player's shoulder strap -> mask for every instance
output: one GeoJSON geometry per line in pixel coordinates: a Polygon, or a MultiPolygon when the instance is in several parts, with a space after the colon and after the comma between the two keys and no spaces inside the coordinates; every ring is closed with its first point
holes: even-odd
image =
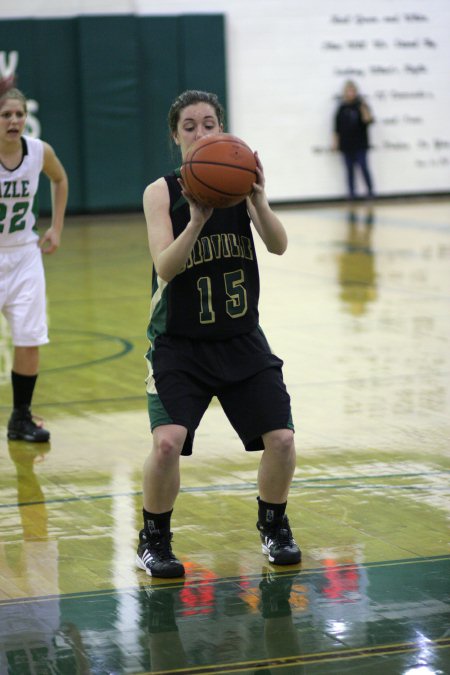
{"type": "Polygon", "coordinates": [[[22,143],[24,157],[28,154],[32,160],[37,161],[39,167],[42,167],[44,159],[44,144],[42,140],[38,138],[34,138],[30,136],[23,135],[21,139],[22,143]]]}
{"type": "Polygon", "coordinates": [[[181,178],[181,172],[179,168],[164,177],[168,187],[170,199],[170,209],[172,213],[187,203],[185,199],[181,193],[181,188],[177,179],[181,178]]]}

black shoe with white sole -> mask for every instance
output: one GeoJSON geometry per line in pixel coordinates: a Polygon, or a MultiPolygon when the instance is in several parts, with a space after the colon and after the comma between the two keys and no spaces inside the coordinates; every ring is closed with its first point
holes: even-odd
{"type": "Polygon", "coordinates": [[[270,527],[263,527],[258,521],[257,528],[260,533],[262,548],[262,552],[267,556],[270,563],[277,565],[287,565],[296,564],[301,561],[301,552],[293,537],[288,518],[285,513],[281,522],[270,527]]]}
{"type": "Polygon", "coordinates": [[[184,576],[185,572],[184,566],[176,557],[173,553],[171,545],[172,537],[172,532],[163,533],[158,530],[147,534],[144,529],[139,532],[139,541],[136,558],[136,564],[140,569],[145,570],[149,576],[163,578],[175,578],[184,576]]]}

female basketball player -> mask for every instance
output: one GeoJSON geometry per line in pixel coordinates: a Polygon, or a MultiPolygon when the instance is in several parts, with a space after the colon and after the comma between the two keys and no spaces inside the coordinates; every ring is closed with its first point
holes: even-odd
{"type": "Polygon", "coordinates": [[[33,419],[31,412],[31,403],[39,368],[39,346],[48,342],[46,314],[45,281],[41,252],[52,253],[59,247],[68,193],[68,182],[64,168],[50,145],[42,141],[24,135],[27,111],[26,97],[16,87],[0,87],[0,307],[10,326],[14,350],[12,373],[13,411],[8,424],[8,439],[35,442],[47,442],[51,434],[33,419]],[[52,223],[40,241],[36,229],[36,212],[39,177],[42,171],[50,179],[52,195],[52,223]]]}
{"type": "MultiPolygon", "coordinates": [[[[172,511],[180,486],[180,455],[191,455],[195,431],[213,396],[217,396],[227,416],[247,450],[263,450],[258,473],[258,523],[263,551],[272,563],[281,565],[299,563],[301,554],[291,532],[285,509],[296,460],[290,402],[282,377],[282,361],[272,353],[258,323],[259,278],[251,222],[269,251],[281,255],[287,247],[287,237],[283,226],[269,205],[264,188],[264,175],[261,163],[256,155],[258,177],[252,195],[236,207],[214,210],[196,202],[182,184],[179,170],[157,180],[146,188],[143,202],[148,231],[149,246],[154,268],[148,352],[149,374],[147,385],[149,413],[154,446],[144,465],[144,526],[140,533],[136,563],[154,577],[178,577],[184,575],[184,567],[172,552],[170,525],[172,511]]],[[[184,157],[191,144],[202,136],[224,131],[223,108],[214,94],[198,91],[186,91],[175,100],[169,111],[169,133],[184,157]]]]}

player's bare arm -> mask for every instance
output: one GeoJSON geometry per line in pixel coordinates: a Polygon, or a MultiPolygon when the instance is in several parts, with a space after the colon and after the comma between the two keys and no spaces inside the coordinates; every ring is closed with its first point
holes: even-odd
{"type": "Polygon", "coordinates": [[[64,225],[64,218],[68,196],[68,181],[66,173],[60,161],[56,155],[53,149],[48,143],[44,142],[44,149],[43,172],[49,178],[51,185],[52,213],[52,218],[51,227],[44,234],[40,241],[40,246],[45,253],[53,253],[60,246],[61,235],[64,225]]]}
{"type": "Polygon", "coordinates": [[[268,251],[281,256],[285,251],[287,247],[287,235],[284,227],[280,220],[270,207],[265,190],[265,179],[262,165],[257,153],[255,153],[257,164],[256,170],[257,174],[257,179],[252,193],[247,199],[247,206],[250,217],[258,233],[265,244],[268,251]]]}
{"type": "Polygon", "coordinates": [[[191,219],[182,233],[174,240],[172,226],[169,211],[170,200],[167,185],[164,179],[160,178],[146,188],[144,193],[143,204],[147,227],[150,253],[158,276],[168,282],[174,278],[185,264],[200,233],[205,223],[212,211],[199,208],[197,204],[185,193],[191,212],[191,219]]]}

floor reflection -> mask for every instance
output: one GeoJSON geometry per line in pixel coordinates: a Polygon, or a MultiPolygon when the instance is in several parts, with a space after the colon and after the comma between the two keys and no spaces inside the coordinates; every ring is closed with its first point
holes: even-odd
{"type": "Polygon", "coordinates": [[[43,492],[36,471],[36,465],[46,460],[51,445],[8,441],[8,451],[16,472],[17,503],[22,531],[17,531],[19,538],[16,542],[0,544],[0,566],[2,578],[8,579],[10,593],[26,598],[50,595],[40,602],[26,600],[0,603],[0,672],[10,675],[36,673],[43,674],[56,672],[57,654],[54,638],[60,626],[60,598],[52,595],[58,587],[59,559],[57,541],[48,536],[48,515],[43,492]]]}
{"type": "Polygon", "coordinates": [[[443,595],[442,580],[450,575],[449,558],[374,565],[347,565],[309,571],[278,573],[264,566],[260,575],[192,582],[161,583],[144,578],[138,588],[121,592],[88,593],[60,598],[58,624],[48,610],[58,604],[50,598],[11,602],[1,607],[3,618],[7,609],[8,625],[22,625],[14,642],[9,634],[3,657],[14,675],[36,672],[92,675],[102,673],[181,673],[276,672],[282,666],[287,673],[342,673],[349,661],[358,672],[381,672],[370,669],[382,658],[384,673],[402,673],[425,665],[430,673],[444,672],[449,646],[446,599],[443,595]],[[129,609],[125,623],[122,608],[124,603],[129,609]],[[29,616],[40,616],[40,623],[30,622],[29,616]],[[371,660],[369,670],[363,662],[371,660]],[[315,664],[314,672],[308,669],[310,664],[315,664]]]}
{"type": "Polygon", "coordinates": [[[348,311],[354,315],[361,315],[366,311],[368,303],[374,302],[377,298],[375,255],[372,245],[372,233],[375,221],[375,215],[372,205],[361,211],[355,207],[349,210],[347,217],[347,235],[343,245],[343,249],[339,257],[339,271],[340,297],[348,311]]]}
{"type": "Polygon", "coordinates": [[[219,406],[211,405],[198,433],[196,454],[183,466],[183,482],[174,520],[175,550],[188,569],[185,584],[166,584],[151,579],[133,566],[142,507],[142,467],[151,442],[145,405],[145,334],[149,288],[148,248],[141,215],[120,220],[111,237],[110,218],[70,222],[61,256],[46,259],[52,342],[42,350],[42,366],[36,398],[36,413],[44,417],[52,435],[52,447],[6,441],[6,424],[11,410],[10,339],[0,319],[0,675],[125,675],[143,673],[274,675],[442,675],[450,672],[448,519],[449,375],[450,203],[383,204],[377,201],[373,211],[360,202],[349,212],[346,207],[279,210],[289,230],[289,249],[281,259],[261,250],[261,314],[275,350],[283,354],[298,438],[298,465],[289,498],[293,526],[304,555],[301,568],[282,571],[265,567],[255,526],[257,457],[243,449],[219,406]],[[86,275],[87,248],[78,242],[95,242],[86,275]]]}

